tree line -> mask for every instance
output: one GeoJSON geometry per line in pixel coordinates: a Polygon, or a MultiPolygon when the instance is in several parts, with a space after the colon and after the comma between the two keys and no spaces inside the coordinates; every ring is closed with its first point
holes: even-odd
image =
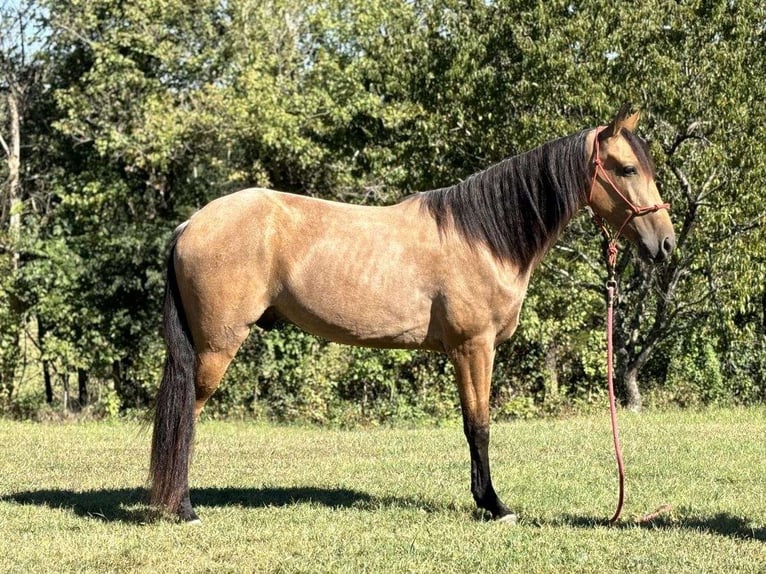
{"type": "MultiPolygon", "coordinates": [[[[606,122],[623,101],[631,101],[643,114],[641,130],[656,162],[658,186],[676,227],[678,249],[670,261],[656,268],[642,264],[633,248],[621,249],[618,264],[621,285],[616,325],[617,380],[624,405],[638,409],[647,400],[654,404],[754,403],[766,399],[766,249],[763,201],[766,166],[766,9],[761,2],[648,1],[622,8],[605,1],[573,2],[438,0],[310,0],[298,3],[281,0],[22,0],[0,8],[0,132],[2,147],[0,219],[0,410],[29,417],[41,409],[91,408],[107,414],[150,405],[164,358],[159,323],[167,241],[174,227],[211,199],[251,185],[364,204],[389,204],[412,192],[447,186],[504,158],[554,138],[606,122]]],[[[457,404],[449,365],[437,355],[340,347],[289,329],[252,335],[210,406],[211,413],[326,422],[455,416],[457,404]]],[[[590,404],[604,395],[603,267],[601,238],[586,215],[576,218],[533,277],[517,336],[498,351],[492,401],[499,416],[529,416],[590,404]]]]}

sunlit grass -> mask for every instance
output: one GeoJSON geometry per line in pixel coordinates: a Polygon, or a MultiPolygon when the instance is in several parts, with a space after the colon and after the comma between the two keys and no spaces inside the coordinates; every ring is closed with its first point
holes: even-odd
{"type": "Polygon", "coordinates": [[[145,494],[149,432],[131,423],[41,424],[0,421],[0,531],[3,541],[0,572],[627,572],[766,572],[766,410],[762,409],[620,414],[629,490],[623,522],[617,529],[603,525],[615,506],[617,481],[606,415],[494,425],[491,450],[496,489],[521,516],[516,527],[487,521],[475,512],[469,490],[468,455],[460,427],[345,431],[212,421],[200,425],[192,473],[193,498],[204,525],[197,527],[146,520],[145,494]],[[672,511],[650,525],[638,525],[633,519],[663,503],[672,504],[672,511]]]}

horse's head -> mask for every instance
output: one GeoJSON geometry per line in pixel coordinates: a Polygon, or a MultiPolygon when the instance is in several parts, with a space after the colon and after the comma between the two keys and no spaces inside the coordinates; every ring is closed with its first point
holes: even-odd
{"type": "Polygon", "coordinates": [[[662,261],[668,257],[675,245],[675,235],[668,212],[669,205],[662,202],[656,186],[654,165],[645,142],[633,134],[639,118],[639,112],[631,114],[629,105],[624,105],[609,125],[595,130],[588,138],[591,150],[590,161],[592,180],[587,202],[599,218],[606,221],[616,230],[613,240],[622,235],[638,246],[640,257],[646,260],[662,261]]]}

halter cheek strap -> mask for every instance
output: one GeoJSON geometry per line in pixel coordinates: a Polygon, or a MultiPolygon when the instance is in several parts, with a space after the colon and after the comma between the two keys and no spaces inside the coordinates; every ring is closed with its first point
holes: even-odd
{"type": "Polygon", "coordinates": [[[600,147],[599,136],[607,127],[603,126],[596,129],[593,154],[594,172],[587,200],[587,204],[593,208],[592,199],[596,183],[599,177],[611,186],[612,190],[618,195],[629,208],[630,212],[622,224],[614,235],[610,233],[605,224],[602,217],[593,210],[593,218],[609,242],[608,253],[608,260],[611,270],[616,265],[617,241],[627,224],[635,217],[671,208],[669,203],[664,203],[645,206],[638,206],[623,194],[611,178],[603,166],[603,162],[600,156],[600,147]]]}

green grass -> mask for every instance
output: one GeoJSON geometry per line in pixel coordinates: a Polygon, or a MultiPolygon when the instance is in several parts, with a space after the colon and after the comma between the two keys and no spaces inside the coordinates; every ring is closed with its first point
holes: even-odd
{"type": "Polygon", "coordinates": [[[620,414],[628,493],[623,522],[618,528],[603,525],[615,507],[616,481],[607,416],[494,424],[491,449],[495,486],[521,518],[514,526],[484,520],[474,511],[468,487],[468,455],[460,427],[342,431],[209,421],[199,426],[192,474],[193,498],[204,524],[198,527],[146,520],[145,492],[149,431],[128,423],[41,424],[0,421],[0,572],[427,572],[712,572],[766,572],[766,409],[620,414]],[[650,525],[637,525],[634,517],[669,502],[673,511],[650,525]]]}

